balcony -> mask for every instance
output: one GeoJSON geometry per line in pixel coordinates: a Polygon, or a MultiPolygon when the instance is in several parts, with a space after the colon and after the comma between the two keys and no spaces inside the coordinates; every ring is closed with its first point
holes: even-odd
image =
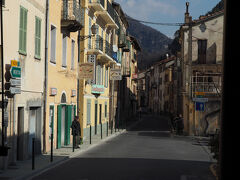
{"type": "Polygon", "coordinates": [[[132,43],[128,40],[126,40],[126,45],[123,49],[123,52],[130,52],[131,44],[132,43]]]}
{"type": "Polygon", "coordinates": [[[118,23],[117,14],[116,12],[109,1],[107,1],[107,6],[106,10],[100,10],[95,12],[96,15],[99,16],[106,22],[107,26],[109,26],[113,28],[117,28],[120,27],[116,24],[118,23]]]}
{"type": "Polygon", "coordinates": [[[105,39],[104,44],[104,54],[100,55],[100,56],[99,60],[105,63],[109,63],[108,62],[112,63],[116,63],[113,59],[113,48],[112,44],[111,44],[107,41],[105,39]]]}
{"type": "Polygon", "coordinates": [[[88,48],[88,52],[86,53],[90,54],[94,54],[98,55],[99,54],[103,54],[103,38],[101,36],[97,35],[96,36],[91,38],[90,40],[89,38],[88,48]]]}
{"type": "Polygon", "coordinates": [[[77,1],[78,0],[64,0],[62,1],[61,18],[61,28],[70,32],[75,32],[81,29],[84,25],[84,10],[77,1]]]}
{"type": "Polygon", "coordinates": [[[105,0],[89,0],[88,5],[89,10],[90,8],[94,10],[92,11],[96,11],[94,12],[99,11],[104,11],[105,9],[105,0]]]}

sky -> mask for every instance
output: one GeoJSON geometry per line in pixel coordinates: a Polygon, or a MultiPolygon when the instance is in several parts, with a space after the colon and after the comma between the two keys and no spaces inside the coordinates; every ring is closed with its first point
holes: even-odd
{"type": "MultiPolygon", "coordinates": [[[[164,23],[184,23],[184,14],[186,10],[186,2],[189,1],[189,12],[193,20],[198,19],[200,15],[204,15],[214,7],[221,0],[115,0],[115,2],[119,3],[126,14],[135,19],[140,20],[153,22],[164,23]]],[[[174,33],[180,28],[177,26],[171,26],[155,25],[145,24],[159,31],[172,39],[174,37],[174,33]]]]}

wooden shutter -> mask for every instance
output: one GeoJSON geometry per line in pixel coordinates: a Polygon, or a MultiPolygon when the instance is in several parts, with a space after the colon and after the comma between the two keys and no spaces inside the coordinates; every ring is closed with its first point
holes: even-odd
{"type": "Polygon", "coordinates": [[[62,105],[58,105],[57,108],[57,148],[61,148],[61,127],[62,113],[62,105]]]}
{"type": "Polygon", "coordinates": [[[26,9],[21,6],[20,7],[20,19],[19,34],[19,53],[26,55],[26,50],[27,38],[26,40],[27,36],[27,9],[26,9]]]}
{"type": "Polygon", "coordinates": [[[207,44],[207,40],[198,40],[198,63],[201,64],[206,64],[206,58],[207,44]]]}
{"type": "Polygon", "coordinates": [[[63,144],[68,145],[70,144],[70,129],[72,121],[72,105],[67,105],[66,108],[66,116],[65,120],[66,118],[65,125],[65,141],[64,141],[65,143],[63,144]]]}
{"type": "Polygon", "coordinates": [[[36,58],[40,59],[41,47],[41,19],[37,17],[35,19],[35,58],[36,58]]]}

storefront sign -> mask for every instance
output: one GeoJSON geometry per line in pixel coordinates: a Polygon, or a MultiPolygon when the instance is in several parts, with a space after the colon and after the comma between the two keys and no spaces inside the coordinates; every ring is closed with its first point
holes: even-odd
{"type": "Polygon", "coordinates": [[[110,69],[110,80],[122,80],[121,69],[110,69]]]}
{"type": "Polygon", "coordinates": [[[94,78],[94,63],[83,63],[79,65],[79,71],[78,78],[81,79],[93,80],[94,78]]]}
{"type": "Polygon", "coordinates": [[[76,95],[76,90],[71,90],[71,97],[75,97],[76,95]]]}
{"type": "Polygon", "coordinates": [[[57,95],[57,88],[50,88],[50,96],[54,96],[57,95]]]}
{"type": "Polygon", "coordinates": [[[92,85],[91,93],[94,94],[103,94],[104,92],[104,85],[92,85]]]}

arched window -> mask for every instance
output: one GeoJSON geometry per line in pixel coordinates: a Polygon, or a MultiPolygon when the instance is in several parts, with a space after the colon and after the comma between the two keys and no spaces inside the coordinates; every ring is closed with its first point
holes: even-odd
{"type": "Polygon", "coordinates": [[[66,94],[64,93],[62,93],[61,99],[61,103],[66,103],[66,94]]]}

